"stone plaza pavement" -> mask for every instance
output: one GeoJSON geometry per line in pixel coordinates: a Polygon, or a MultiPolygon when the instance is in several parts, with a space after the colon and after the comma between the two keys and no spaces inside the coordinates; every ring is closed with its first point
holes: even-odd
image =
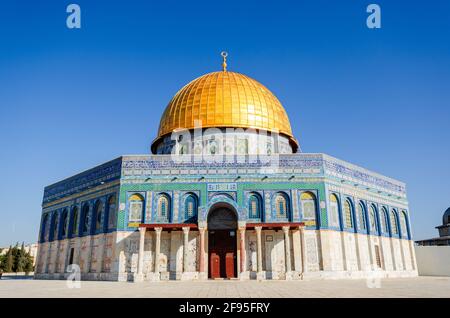
{"type": "MultiPolygon", "coordinates": [[[[252,298],[317,297],[321,298],[328,297],[444,297],[450,297],[450,277],[418,277],[411,278],[381,279],[380,288],[368,288],[367,280],[324,280],[302,281],[185,281],[148,282],[138,283],[117,282],[81,281],[81,288],[68,288],[66,281],[22,279],[0,279],[0,298],[15,297],[151,297],[169,298],[176,297],[187,297],[192,298],[203,297],[238,298],[236,297],[252,298]]],[[[374,286],[373,282],[369,282],[369,286],[374,286]]]]}

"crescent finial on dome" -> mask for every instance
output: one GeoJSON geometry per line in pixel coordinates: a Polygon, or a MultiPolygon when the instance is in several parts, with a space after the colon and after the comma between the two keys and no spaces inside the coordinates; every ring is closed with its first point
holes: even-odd
{"type": "Polygon", "coordinates": [[[222,67],[224,72],[228,71],[227,70],[227,65],[226,61],[228,54],[226,51],[222,51],[221,54],[222,58],[223,56],[223,60],[222,67]]]}

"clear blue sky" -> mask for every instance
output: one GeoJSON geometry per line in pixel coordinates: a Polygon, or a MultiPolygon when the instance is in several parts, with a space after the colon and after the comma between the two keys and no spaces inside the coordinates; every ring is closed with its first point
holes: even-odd
{"type": "Polygon", "coordinates": [[[443,211],[450,206],[450,1],[444,1],[262,1],[76,1],[82,8],[82,30],[69,30],[65,25],[67,1],[2,1],[0,12],[0,150],[1,177],[0,188],[0,247],[20,241],[36,242],[44,186],[121,155],[147,153],[156,132],[160,115],[169,100],[180,87],[197,76],[220,69],[220,50],[229,51],[229,69],[247,74],[269,87],[279,98],[287,110],[296,136],[305,152],[323,152],[407,183],[414,239],[422,239],[438,235],[433,226],[440,224],[443,211]],[[371,30],[366,27],[366,6],[372,2],[380,4],[382,9],[382,29],[371,30]]]}

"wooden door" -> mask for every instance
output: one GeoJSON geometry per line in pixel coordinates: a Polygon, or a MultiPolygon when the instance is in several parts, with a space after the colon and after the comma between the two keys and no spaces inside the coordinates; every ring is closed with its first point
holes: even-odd
{"type": "Polygon", "coordinates": [[[236,277],[236,238],[235,231],[223,230],[217,230],[215,231],[210,231],[208,240],[209,244],[209,257],[210,261],[209,276],[211,278],[232,278],[236,277]]]}
{"type": "Polygon", "coordinates": [[[235,256],[234,252],[227,252],[225,256],[226,277],[227,278],[232,278],[236,277],[235,272],[235,256]]]}
{"type": "Polygon", "coordinates": [[[215,252],[211,252],[210,257],[210,277],[214,279],[215,278],[219,278],[221,277],[221,273],[220,268],[221,270],[220,261],[220,255],[215,252]]]}

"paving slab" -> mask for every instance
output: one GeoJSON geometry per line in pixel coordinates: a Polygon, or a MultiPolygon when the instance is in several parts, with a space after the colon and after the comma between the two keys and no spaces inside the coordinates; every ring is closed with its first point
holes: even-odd
{"type": "Polygon", "coordinates": [[[377,284],[363,280],[328,280],[294,281],[178,281],[131,283],[121,282],[81,281],[80,288],[69,288],[67,282],[58,280],[4,279],[0,280],[0,298],[21,297],[34,297],[38,298],[53,297],[63,298],[78,297],[131,297],[170,298],[174,297],[207,298],[225,297],[230,298],[249,298],[253,297],[266,298],[282,298],[287,297],[300,298],[317,297],[323,298],[390,297],[443,297],[450,298],[450,277],[423,277],[411,278],[381,279],[377,284]],[[369,288],[375,286],[380,288],[369,288]]]}

